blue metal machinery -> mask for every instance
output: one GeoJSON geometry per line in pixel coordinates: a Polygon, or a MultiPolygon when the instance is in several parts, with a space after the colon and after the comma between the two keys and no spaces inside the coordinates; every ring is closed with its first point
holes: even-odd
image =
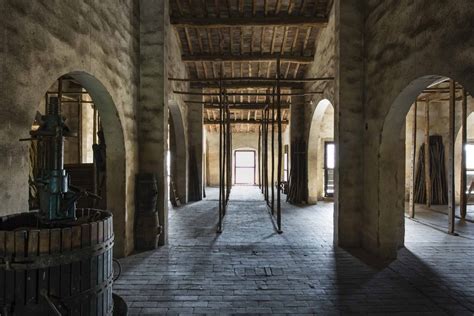
{"type": "Polygon", "coordinates": [[[40,207],[39,214],[40,220],[48,222],[52,221],[69,220],[76,220],[76,201],[86,192],[71,187],[69,178],[64,166],[64,138],[75,136],[65,124],[65,120],[60,114],[60,107],[58,97],[50,97],[46,112],[46,115],[41,116],[41,122],[38,129],[30,132],[31,137],[30,140],[35,140],[39,141],[37,160],[39,170],[39,174],[34,182],[38,190],[40,207]]]}

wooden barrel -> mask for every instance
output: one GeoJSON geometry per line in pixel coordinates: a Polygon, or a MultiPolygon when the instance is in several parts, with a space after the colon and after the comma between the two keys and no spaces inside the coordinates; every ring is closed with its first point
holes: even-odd
{"type": "Polygon", "coordinates": [[[2,217],[0,221],[0,286],[0,315],[113,315],[112,285],[113,281],[112,260],[113,236],[112,215],[105,211],[90,209],[77,209],[78,220],[67,223],[48,225],[38,223],[35,213],[25,213],[2,217]]]}

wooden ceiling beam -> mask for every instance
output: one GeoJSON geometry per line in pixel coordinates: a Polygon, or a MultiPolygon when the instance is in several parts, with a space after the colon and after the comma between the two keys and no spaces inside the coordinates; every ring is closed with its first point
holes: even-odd
{"type": "Polygon", "coordinates": [[[240,17],[220,18],[220,17],[211,19],[207,18],[191,17],[171,17],[171,24],[176,26],[187,27],[216,28],[235,27],[277,26],[309,27],[325,27],[328,22],[328,17],[309,17],[301,16],[279,15],[278,16],[254,17],[240,17]]]}
{"type": "MultiPolygon", "coordinates": [[[[241,105],[237,105],[229,104],[229,108],[232,110],[244,110],[251,111],[262,110],[268,105],[263,103],[259,104],[245,104],[245,103],[241,105]]],[[[204,109],[209,110],[219,110],[219,106],[217,105],[206,104],[205,106],[204,104],[204,109]]],[[[282,109],[289,109],[289,105],[287,104],[285,105],[281,105],[282,109]]]]}
{"type": "MultiPolygon", "coordinates": [[[[271,88],[275,86],[275,81],[248,81],[246,82],[242,82],[230,83],[224,82],[222,86],[226,89],[248,89],[267,88],[271,88]]],[[[219,83],[194,82],[190,84],[192,89],[219,89],[219,83]]],[[[283,82],[279,85],[281,89],[304,89],[304,84],[299,82],[283,82]]]]}
{"type": "MultiPolygon", "coordinates": [[[[230,123],[233,124],[260,124],[263,122],[259,119],[257,120],[250,119],[252,120],[242,119],[230,119],[230,123]]],[[[206,125],[213,124],[218,124],[221,122],[218,120],[209,120],[205,119],[203,123],[206,125]]],[[[282,120],[282,124],[287,124],[289,123],[288,120],[282,120]]]]}
{"type": "MultiPolygon", "coordinates": [[[[277,60],[279,53],[264,53],[262,54],[257,54],[251,55],[245,54],[241,55],[227,54],[205,54],[183,55],[182,58],[183,62],[194,62],[198,61],[211,62],[272,62],[277,60]]],[[[280,57],[281,62],[292,62],[306,64],[311,64],[314,60],[314,56],[309,56],[295,55],[285,54],[280,57]]]]}

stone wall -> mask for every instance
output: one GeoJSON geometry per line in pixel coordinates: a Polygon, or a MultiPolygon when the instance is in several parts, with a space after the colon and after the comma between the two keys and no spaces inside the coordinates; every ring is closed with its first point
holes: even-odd
{"type": "MultiPolygon", "coordinates": [[[[206,178],[208,186],[219,186],[219,133],[215,132],[207,132],[206,135],[206,178]]],[[[251,149],[256,151],[256,177],[255,175],[256,184],[260,183],[258,171],[260,162],[258,158],[258,133],[233,133],[232,138],[232,148],[233,152],[240,149],[251,149]]],[[[289,128],[286,128],[282,135],[282,151],[285,145],[289,145],[289,128]]],[[[275,180],[276,182],[278,151],[278,138],[275,130],[275,180]]],[[[271,147],[268,152],[269,158],[269,163],[268,167],[271,168],[271,147]]],[[[269,134],[269,146],[271,146],[271,133],[269,134]]],[[[282,161],[282,169],[283,167],[283,159],[282,161]]],[[[283,171],[282,176],[283,178],[283,171]]],[[[270,174],[269,179],[270,181],[270,174]]]]}
{"type": "Polygon", "coordinates": [[[411,1],[386,0],[388,1],[367,1],[365,25],[365,52],[366,66],[365,78],[355,77],[365,82],[364,181],[364,216],[360,232],[363,237],[363,247],[382,257],[394,257],[398,248],[404,244],[404,158],[404,141],[401,133],[406,115],[417,95],[426,87],[442,77],[449,77],[457,81],[472,93],[474,89],[474,37],[472,31],[473,26],[474,2],[467,0],[443,3],[427,0],[411,1]]]}
{"type": "Polygon", "coordinates": [[[89,91],[98,105],[103,122],[108,146],[108,204],[114,215],[114,227],[116,239],[115,254],[119,256],[129,254],[133,248],[134,181],[137,165],[137,140],[135,112],[137,102],[138,62],[138,3],[131,0],[120,1],[120,5],[111,0],[90,2],[66,0],[62,1],[49,1],[6,0],[0,2],[0,21],[2,33],[0,40],[0,98],[1,118],[4,123],[0,127],[0,189],[0,215],[28,211],[28,143],[17,142],[20,137],[27,137],[37,109],[47,89],[62,75],[71,74],[89,91]]]}

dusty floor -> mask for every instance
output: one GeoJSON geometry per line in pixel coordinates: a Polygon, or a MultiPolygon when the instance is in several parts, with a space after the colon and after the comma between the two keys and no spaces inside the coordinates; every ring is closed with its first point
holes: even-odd
{"type": "Polygon", "coordinates": [[[216,235],[217,207],[215,189],[207,189],[207,199],[178,209],[170,210],[170,245],[154,251],[138,254],[121,260],[124,270],[120,279],[114,284],[114,290],[128,301],[130,314],[205,314],[246,313],[301,314],[385,314],[389,313],[439,315],[473,315],[474,307],[474,240],[467,237],[456,237],[411,220],[406,220],[406,248],[400,251],[399,259],[382,268],[369,265],[342,249],[333,247],[332,203],[321,203],[316,206],[296,207],[283,203],[283,235],[276,234],[257,187],[234,188],[222,235],[216,235]]]}

